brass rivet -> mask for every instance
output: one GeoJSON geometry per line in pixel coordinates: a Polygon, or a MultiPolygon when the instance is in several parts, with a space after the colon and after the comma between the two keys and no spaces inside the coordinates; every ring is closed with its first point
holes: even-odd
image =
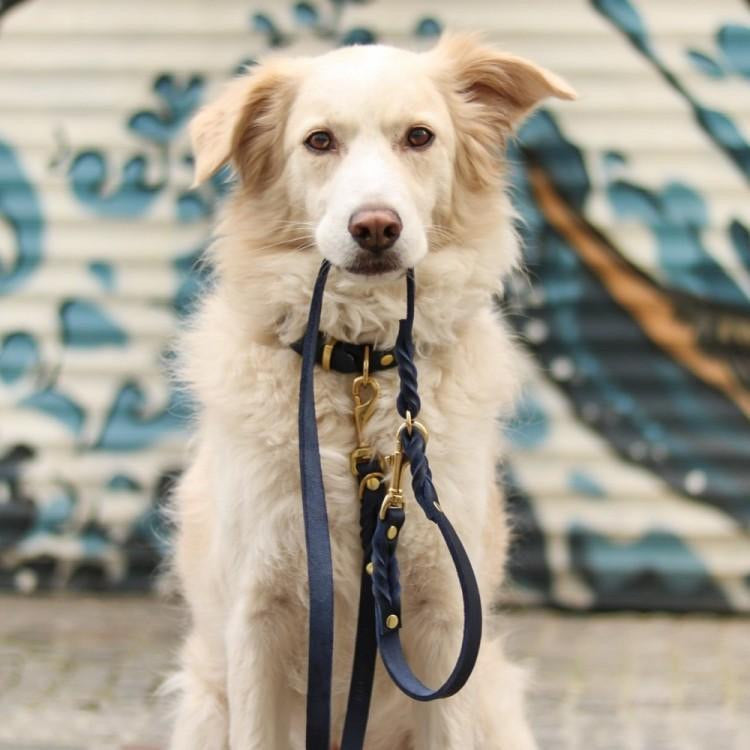
{"type": "Polygon", "coordinates": [[[394,357],[391,353],[387,353],[382,356],[379,363],[383,366],[387,366],[391,365],[394,361],[394,357]]]}
{"type": "Polygon", "coordinates": [[[399,624],[399,620],[398,616],[394,614],[390,614],[386,619],[385,624],[389,629],[393,629],[397,628],[399,624]]]}
{"type": "Polygon", "coordinates": [[[366,480],[366,485],[369,490],[377,490],[380,484],[380,480],[376,477],[372,476],[366,480]]]}
{"type": "Polygon", "coordinates": [[[391,540],[395,539],[398,533],[398,530],[396,526],[391,525],[387,530],[387,537],[390,541],[391,540]]]}
{"type": "Polygon", "coordinates": [[[366,565],[365,569],[368,574],[371,575],[373,574],[374,566],[372,562],[370,562],[366,565]]]}

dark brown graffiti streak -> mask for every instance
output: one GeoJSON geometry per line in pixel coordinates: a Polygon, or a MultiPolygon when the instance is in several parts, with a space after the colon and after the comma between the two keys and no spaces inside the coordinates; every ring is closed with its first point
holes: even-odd
{"type": "Polygon", "coordinates": [[[699,331],[680,314],[674,298],[622,256],[603,235],[567,205],[541,167],[533,165],[528,172],[537,202],[550,224],[565,237],[584,262],[597,276],[615,301],[628,311],[652,341],[703,381],[723,393],[750,419],[750,390],[737,376],[730,364],[707,353],[701,345],[699,331]]]}

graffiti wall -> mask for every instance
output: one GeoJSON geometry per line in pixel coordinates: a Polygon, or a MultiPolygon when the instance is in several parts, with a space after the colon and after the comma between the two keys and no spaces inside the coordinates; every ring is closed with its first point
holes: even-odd
{"type": "Polygon", "coordinates": [[[227,186],[223,177],[191,190],[191,157],[184,128],[193,111],[220,83],[273,47],[311,54],[340,44],[386,42],[426,49],[444,27],[482,29],[493,42],[557,70],[582,93],[576,105],[545,108],[528,121],[508,154],[528,267],[499,304],[526,346],[532,377],[517,416],[507,431],[510,458],[501,470],[517,530],[512,558],[513,598],[576,607],[750,610],[750,7],[739,0],[684,4],[673,0],[422,1],[308,2],[121,0],[0,1],[0,586],[28,592],[49,587],[122,589],[151,586],[170,533],[160,508],[180,467],[189,429],[190,405],[167,377],[173,337],[209,270],[200,261],[215,208],[227,186]]]}

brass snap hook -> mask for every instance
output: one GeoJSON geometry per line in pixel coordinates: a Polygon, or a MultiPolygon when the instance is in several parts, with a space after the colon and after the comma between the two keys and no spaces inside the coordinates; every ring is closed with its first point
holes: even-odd
{"type": "Polygon", "coordinates": [[[384,520],[388,509],[392,507],[402,508],[404,504],[404,499],[402,487],[402,479],[403,471],[408,462],[403,452],[400,439],[400,429],[397,438],[394,453],[387,457],[387,462],[391,470],[391,476],[388,490],[381,505],[379,516],[380,520],[384,520]]]}
{"type": "Polygon", "coordinates": [[[408,465],[409,461],[403,450],[402,439],[402,434],[405,429],[410,436],[414,428],[421,433],[425,442],[429,440],[429,430],[419,421],[412,419],[411,413],[407,411],[407,417],[397,430],[394,453],[385,458],[392,472],[388,491],[382,503],[379,516],[383,521],[388,508],[393,507],[402,508],[404,504],[404,496],[402,486],[404,468],[408,465]]]}
{"type": "Polygon", "coordinates": [[[362,374],[352,381],[352,394],[354,402],[353,416],[357,441],[357,446],[351,454],[350,466],[353,474],[357,475],[356,464],[359,459],[368,459],[372,457],[372,451],[364,436],[364,430],[365,426],[374,413],[376,402],[380,392],[379,383],[369,375],[369,346],[366,346],[362,374]]]}

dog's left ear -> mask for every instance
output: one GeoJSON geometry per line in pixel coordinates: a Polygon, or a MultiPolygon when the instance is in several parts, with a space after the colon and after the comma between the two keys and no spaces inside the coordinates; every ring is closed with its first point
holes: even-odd
{"type": "Polygon", "coordinates": [[[577,94],[565,81],[553,73],[525,59],[495,50],[481,43],[480,36],[473,34],[444,34],[436,47],[430,51],[440,82],[448,93],[448,99],[458,139],[456,162],[456,174],[471,190],[483,190],[495,186],[502,173],[505,142],[510,134],[539,103],[546,98],[575,99],[577,94]]]}
{"type": "Polygon", "coordinates": [[[447,65],[455,86],[469,100],[483,105],[487,111],[495,114],[498,126],[513,129],[544,99],[550,97],[571,100],[576,98],[576,92],[561,77],[521,57],[497,51],[481,43],[481,37],[470,33],[452,34],[448,33],[443,36],[433,53],[447,65]]]}
{"type": "Polygon", "coordinates": [[[280,145],[284,128],[284,109],[290,102],[294,78],[289,61],[276,61],[256,66],[250,73],[230,81],[215,100],[199,110],[191,122],[189,128],[195,162],[194,187],[206,180],[228,162],[233,162],[245,186],[252,190],[260,190],[270,182],[281,168],[280,145]]]}

